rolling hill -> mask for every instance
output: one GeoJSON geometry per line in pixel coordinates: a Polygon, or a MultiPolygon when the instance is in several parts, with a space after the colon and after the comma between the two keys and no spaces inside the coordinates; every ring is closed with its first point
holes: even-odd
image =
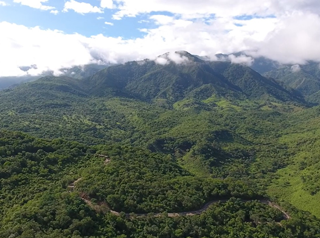
{"type": "Polygon", "coordinates": [[[315,62],[309,62],[304,65],[285,65],[276,69],[270,71],[263,74],[267,77],[272,78],[298,91],[304,96],[305,96],[308,101],[319,104],[318,96],[320,88],[320,72],[319,63],[315,62]]]}
{"type": "Polygon", "coordinates": [[[166,60],[166,64],[160,64],[155,61],[147,60],[136,62],[129,62],[125,64],[106,68],[84,81],[89,85],[89,91],[94,95],[106,95],[112,91],[137,97],[141,99],[150,100],[164,99],[170,103],[176,102],[185,98],[194,98],[203,100],[212,96],[228,98],[255,99],[289,101],[303,102],[303,98],[296,92],[292,91],[290,92],[279,85],[276,81],[265,78],[248,67],[227,62],[208,62],[200,59],[186,52],[176,52],[179,58],[185,60],[181,63],[177,63],[164,55],[157,57],[166,60]]]}
{"type": "Polygon", "coordinates": [[[282,87],[277,81],[264,77],[247,66],[225,62],[208,62],[181,50],[174,55],[164,54],[153,60],[136,61],[108,67],[85,78],[61,77],[48,76],[13,88],[0,91],[0,186],[0,202],[1,206],[0,237],[132,237],[185,237],[189,236],[198,237],[208,236],[227,237],[232,231],[245,237],[319,237],[320,211],[315,204],[320,194],[318,182],[319,152],[318,147],[320,111],[319,106],[310,108],[298,91],[282,87]],[[187,214],[213,201],[211,207],[200,215],[168,217],[167,213],[187,214]],[[132,213],[141,213],[138,219],[132,213]],[[146,215],[153,212],[162,214],[146,215]]]}

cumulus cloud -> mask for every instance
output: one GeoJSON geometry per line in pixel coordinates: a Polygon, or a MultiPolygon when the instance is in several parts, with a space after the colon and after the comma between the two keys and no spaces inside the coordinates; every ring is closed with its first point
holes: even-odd
{"type": "Polygon", "coordinates": [[[320,46],[318,43],[318,39],[320,39],[320,16],[316,14],[297,12],[291,14],[280,18],[272,31],[268,33],[263,41],[259,42],[252,42],[251,46],[257,48],[257,52],[261,55],[284,63],[304,63],[309,60],[318,61],[320,60],[320,46]]]}
{"type": "Polygon", "coordinates": [[[119,3],[118,10],[114,15],[114,19],[120,19],[126,16],[133,17],[143,13],[159,12],[163,11],[183,15],[184,17],[193,18],[201,16],[208,16],[213,13],[219,16],[232,16],[248,14],[254,14],[258,13],[265,14],[270,14],[271,11],[263,5],[268,5],[270,0],[263,4],[254,1],[244,0],[240,1],[228,0],[205,0],[199,1],[185,0],[182,4],[181,0],[147,0],[149,1],[139,0],[134,1],[128,0],[118,0],[119,3]]]}
{"type": "MultiPolygon", "coordinates": [[[[263,56],[277,61],[281,63],[303,64],[309,60],[320,62],[320,46],[318,42],[320,38],[320,0],[267,0],[262,3],[249,0],[236,1],[232,0],[209,0],[197,1],[185,0],[182,5],[181,0],[150,0],[146,1],[138,0],[116,0],[100,1],[100,8],[87,3],[70,0],[65,3],[64,11],[73,10],[82,14],[93,12],[102,12],[104,8],[114,8],[114,19],[120,19],[125,16],[134,16],[147,13],[148,28],[140,29],[145,35],[137,38],[125,39],[118,37],[110,37],[100,34],[87,37],[77,34],[68,34],[55,30],[44,30],[36,27],[30,28],[4,22],[0,23],[0,62],[3,67],[0,71],[0,75],[23,75],[27,72],[21,70],[21,66],[37,65],[36,69],[32,67],[27,70],[28,74],[36,74],[49,69],[58,73],[59,68],[96,62],[120,63],[132,60],[152,59],[166,52],[185,50],[193,54],[206,56],[216,61],[216,53],[229,54],[242,51],[246,55],[230,56],[225,59],[235,63],[251,64],[253,57],[263,56]],[[170,12],[173,14],[160,14],[160,11],[170,12]]],[[[178,54],[170,54],[165,58],[161,57],[154,60],[159,64],[166,64],[171,61],[178,62],[184,62],[185,58],[178,54]]],[[[44,0],[14,0],[17,2],[44,3],[44,0]]]]}
{"type": "Polygon", "coordinates": [[[244,64],[250,66],[251,66],[254,60],[252,57],[244,55],[237,56],[233,55],[229,55],[228,58],[232,63],[239,64],[244,64]]]}
{"type": "Polygon", "coordinates": [[[266,0],[262,2],[258,1],[246,0],[237,1],[231,0],[204,0],[200,1],[186,0],[183,1],[179,0],[134,0],[136,1],[128,0],[117,0],[118,4],[118,10],[114,15],[114,19],[120,19],[126,16],[133,17],[140,14],[156,12],[170,12],[174,14],[178,14],[183,16],[183,18],[194,18],[213,15],[213,14],[218,17],[230,17],[246,15],[246,16],[253,15],[265,16],[272,15],[282,15],[289,11],[307,11],[315,13],[319,13],[320,3],[318,0],[266,0]]]}
{"type": "Polygon", "coordinates": [[[0,1],[0,6],[7,6],[7,3],[3,1],[0,1]]]}
{"type": "Polygon", "coordinates": [[[82,40],[84,37],[76,34],[70,35],[66,35],[59,31],[48,30],[44,31],[37,27],[32,28],[28,28],[24,26],[2,22],[0,25],[0,31],[7,34],[0,34],[0,52],[2,52],[0,58],[0,66],[1,64],[0,76],[22,76],[27,74],[32,75],[36,75],[40,74],[44,71],[52,70],[57,74],[59,74],[59,69],[65,66],[80,65],[88,63],[92,58],[89,51],[83,46],[82,40]],[[31,67],[27,71],[25,70],[27,66],[31,67]]]}
{"type": "Polygon", "coordinates": [[[111,22],[107,22],[106,20],[105,24],[108,25],[112,26],[115,25],[111,22]]]}
{"type": "Polygon", "coordinates": [[[295,73],[295,72],[299,72],[301,70],[300,65],[296,64],[296,65],[291,66],[291,71],[295,73]]]}
{"type": "Polygon", "coordinates": [[[169,54],[167,55],[170,60],[177,64],[181,64],[189,62],[189,59],[182,54],[183,53],[177,52],[169,52],[169,54]]]}
{"type": "Polygon", "coordinates": [[[49,12],[55,15],[56,15],[60,12],[57,10],[52,10],[49,12]]]}
{"type": "Polygon", "coordinates": [[[158,57],[154,60],[156,64],[163,65],[169,64],[169,60],[165,58],[161,57],[158,57]]]}
{"type": "Polygon", "coordinates": [[[115,8],[115,6],[113,2],[113,0],[101,0],[100,4],[101,8],[106,8],[111,9],[115,8]]]}
{"type": "Polygon", "coordinates": [[[153,15],[149,18],[152,20],[154,20],[154,22],[158,25],[164,25],[171,24],[173,22],[174,18],[169,16],[163,15],[153,15]]]}
{"type": "Polygon", "coordinates": [[[103,13],[103,12],[100,8],[96,6],[92,6],[91,4],[83,2],[78,2],[74,0],[70,0],[72,1],[66,1],[64,7],[63,12],[67,12],[70,10],[72,10],[76,12],[81,14],[94,13],[103,13]]]}
{"type": "Polygon", "coordinates": [[[14,0],[15,3],[20,3],[22,5],[29,6],[29,7],[38,9],[43,10],[50,10],[55,9],[55,7],[44,5],[42,4],[48,2],[48,0],[14,0]]]}
{"type": "MultiPolygon", "coordinates": [[[[223,19],[215,19],[210,22],[185,20],[172,18],[170,22],[161,17],[152,18],[162,23],[151,29],[146,29],[144,37],[126,40],[120,37],[108,37],[100,34],[88,37],[77,34],[67,34],[54,30],[42,30],[38,28],[29,28],[4,22],[0,23],[0,42],[3,42],[0,46],[0,62],[3,67],[0,72],[0,76],[9,75],[24,75],[26,71],[21,71],[20,66],[37,65],[37,69],[29,69],[28,74],[38,74],[46,70],[52,70],[58,73],[58,69],[93,62],[121,63],[131,60],[141,60],[145,58],[153,58],[166,52],[173,52],[179,50],[185,50],[193,54],[211,57],[214,61],[216,53],[221,52],[227,54],[242,51],[254,56],[265,56],[284,63],[289,62],[299,64],[308,59],[320,61],[320,47],[317,42],[320,36],[320,19],[315,15],[297,15],[290,15],[277,20],[265,18],[265,22],[260,22],[261,19],[255,19],[247,20],[242,27],[238,27],[232,22],[227,22],[223,19]],[[292,19],[298,16],[299,24],[292,19]],[[254,27],[259,23],[261,27],[254,27]],[[310,26],[314,26],[310,31],[310,26]],[[240,28],[244,28],[242,32],[240,28]]],[[[167,59],[157,59],[156,62],[160,64],[166,64],[168,60],[182,62],[187,59],[176,54],[170,54],[167,59]]],[[[229,60],[235,63],[244,63],[248,64],[252,63],[252,58],[245,56],[230,56],[229,60]]]]}
{"type": "Polygon", "coordinates": [[[168,64],[171,62],[173,62],[177,64],[184,64],[190,62],[188,58],[185,55],[184,57],[185,52],[181,51],[182,52],[176,51],[178,52],[168,52],[164,54],[159,56],[154,60],[157,64],[164,65],[168,64]]]}

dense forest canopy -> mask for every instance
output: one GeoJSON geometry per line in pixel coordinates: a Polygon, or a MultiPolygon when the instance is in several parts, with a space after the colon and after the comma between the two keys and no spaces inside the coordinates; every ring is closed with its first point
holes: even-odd
{"type": "Polygon", "coordinates": [[[320,209],[317,203],[320,198],[319,161],[320,107],[309,103],[301,92],[283,86],[275,80],[264,77],[248,67],[227,62],[207,62],[185,52],[180,52],[190,60],[188,64],[175,64],[159,65],[152,61],[134,62],[108,67],[88,77],[47,77],[0,92],[0,220],[0,237],[216,237],[320,237],[320,209]]]}

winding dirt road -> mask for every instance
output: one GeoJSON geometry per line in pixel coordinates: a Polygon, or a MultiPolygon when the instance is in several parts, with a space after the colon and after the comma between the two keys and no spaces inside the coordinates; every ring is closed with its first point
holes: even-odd
{"type": "MultiPolygon", "coordinates": [[[[218,200],[213,200],[207,203],[201,208],[197,210],[192,211],[180,212],[168,212],[167,215],[169,217],[190,216],[199,215],[208,210],[211,205],[218,203],[224,203],[228,201],[230,199],[216,199],[218,200]]],[[[84,194],[83,194],[79,197],[85,202],[92,208],[98,212],[102,212],[100,211],[106,212],[108,211],[117,216],[121,216],[121,212],[120,212],[110,209],[108,205],[104,202],[100,202],[99,204],[93,205],[93,204],[88,197],[84,194]]],[[[241,201],[244,202],[257,201],[261,203],[265,204],[278,210],[282,212],[284,220],[287,220],[291,218],[289,214],[284,211],[281,207],[271,202],[272,201],[262,199],[258,200],[246,200],[242,199],[241,201]]],[[[145,217],[149,216],[151,214],[149,213],[125,213],[125,216],[130,219],[132,218],[145,217]]],[[[159,217],[163,215],[163,213],[153,213],[152,217],[159,217]]]]}
{"type": "MultiPolygon", "coordinates": [[[[228,201],[230,199],[225,199],[221,200],[214,200],[207,203],[201,208],[197,210],[191,211],[182,212],[170,213],[172,212],[167,213],[168,218],[169,217],[188,216],[190,216],[199,215],[208,210],[211,205],[218,203],[224,203],[228,201]]],[[[242,199],[241,201],[244,202],[257,201],[261,203],[265,204],[278,210],[282,212],[283,216],[284,219],[287,220],[291,218],[281,207],[275,204],[268,200],[261,199],[255,200],[246,200],[242,199]]],[[[145,217],[149,215],[149,213],[143,213],[137,214],[125,213],[125,214],[127,218],[138,217],[145,217]]],[[[120,212],[115,211],[110,209],[109,211],[113,214],[119,216],[120,216],[120,212]]],[[[156,217],[163,215],[163,213],[154,213],[153,216],[156,217]]]]}
{"type": "MultiPolygon", "coordinates": [[[[208,210],[208,209],[212,204],[219,203],[223,203],[228,201],[230,199],[217,199],[206,203],[203,207],[197,210],[192,211],[180,212],[174,212],[176,213],[171,212],[167,213],[167,217],[189,216],[199,215],[208,210]]],[[[99,204],[93,204],[90,200],[90,199],[86,194],[82,193],[80,196],[83,201],[89,206],[98,212],[105,212],[109,211],[113,214],[119,216],[121,215],[121,213],[117,211],[110,209],[108,205],[104,202],[100,202],[99,204]]],[[[291,218],[289,214],[284,211],[280,206],[266,199],[249,200],[241,199],[242,202],[257,201],[261,203],[265,204],[278,210],[283,213],[283,217],[286,221],[287,220],[291,218]]],[[[149,213],[142,213],[138,214],[134,213],[135,214],[129,213],[125,213],[125,216],[130,219],[130,218],[137,217],[145,217],[149,215],[151,214],[149,213]]],[[[109,157],[106,155],[99,154],[96,156],[105,158],[104,165],[106,165],[111,161],[109,157]]],[[[69,185],[68,188],[72,190],[73,191],[75,187],[77,182],[78,182],[83,178],[78,178],[78,179],[69,185]]],[[[162,215],[164,214],[162,213],[155,213],[154,212],[153,217],[158,217],[162,215]]]]}

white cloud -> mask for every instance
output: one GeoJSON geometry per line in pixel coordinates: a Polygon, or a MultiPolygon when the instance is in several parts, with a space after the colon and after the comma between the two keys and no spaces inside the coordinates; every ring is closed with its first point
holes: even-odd
{"type": "Polygon", "coordinates": [[[7,6],[7,3],[3,1],[0,1],[0,6],[7,6]]]}
{"type": "Polygon", "coordinates": [[[299,72],[301,69],[299,65],[297,64],[292,66],[291,67],[291,71],[295,73],[295,72],[299,72]]]}
{"type": "Polygon", "coordinates": [[[52,10],[49,12],[55,15],[56,15],[60,12],[57,10],[52,10]]]}
{"type": "Polygon", "coordinates": [[[207,16],[213,13],[220,16],[224,16],[250,14],[254,14],[260,12],[265,14],[269,12],[265,10],[264,4],[259,3],[255,3],[255,1],[244,0],[240,1],[228,0],[204,0],[200,1],[186,0],[182,3],[181,0],[138,0],[134,1],[130,0],[118,0],[119,3],[118,12],[115,13],[114,18],[119,19],[125,16],[133,17],[143,13],[159,12],[161,11],[170,12],[175,14],[179,14],[193,18],[199,16],[207,16]]]}
{"type": "Polygon", "coordinates": [[[100,16],[96,18],[98,19],[96,20],[101,20],[105,18],[100,16]]]}
{"type": "Polygon", "coordinates": [[[66,35],[61,32],[49,30],[44,31],[37,27],[32,28],[28,28],[24,26],[12,24],[3,21],[0,25],[0,31],[4,33],[0,35],[0,52],[2,52],[0,58],[0,66],[1,64],[0,76],[19,76],[27,74],[19,68],[22,66],[28,66],[35,65],[28,72],[32,75],[36,75],[48,70],[53,70],[57,74],[60,72],[57,70],[65,66],[80,65],[90,62],[91,56],[89,50],[84,47],[82,40],[84,37],[76,34],[70,35],[66,35]]]}
{"type": "MultiPolygon", "coordinates": [[[[80,65],[100,60],[113,63],[120,63],[132,60],[140,60],[146,58],[154,59],[158,55],[179,50],[185,50],[196,55],[208,56],[215,60],[215,53],[221,52],[225,54],[242,51],[247,52],[254,56],[264,56],[285,63],[291,63],[300,64],[308,60],[320,61],[320,46],[317,41],[320,37],[320,17],[311,13],[293,13],[277,19],[253,19],[241,22],[242,26],[236,26],[235,23],[240,24],[239,20],[220,18],[214,19],[209,22],[198,20],[194,21],[171,18],[169,22],[166,17],[159,16],[151,18],[159,23],[154,29],[145,29],[145,36],[140,38],[127,40],[120,37],[106,37],[101,34],[89,37],[76,34],[66,34],[60,31],[48,30],[42,30],[38,28],[29,28],[4,22],[0,23],[0,53],[1,76],[8,75],[22,75],[26,73],[20,70],[19,66],[37,65],[36,69],[29,70],[29,74],[37,74],[50,69],[56,72],[63,67],[70,67],[74,65],[80,65]]],[[[156,62],[160,64],[166,64],[169,59],[177,62],[182,62],[187,59],[175,54],[170,54],[167,59],[157,59],[156,62]]],[[[250,63],[253,59],[245,56],[235,57],[231,56],[230,60],[235,63],[250,63]]]]}
{"type": "Polygon", "coordinates": [[[28,6],[32,8],[40,9],[41,10],[51,10],[55,9],[55,7],[44,5],[42,4],[48,2],[48,0],[14,0],[15,3],[20,3],[22,5],[28,6]]]}
{"type": "Polygon", "coordinates": [[[107,22],[106,20],[105,24],[108,25],[112,26],[115,25],[111,22],[107,22]]]}
{"type": "Polygon", "coordinates": [[[163,65],[165,65],[169,63],[169,61],[165,58],[161,57],[157,57],[154,61],[158,64],[163,65]]]}
{"type": "Polygon", "coordinates": [[[111,9],[115,8],[115,6],[113,2],[113,0],[101,0],[100,4],[101,8],[106,8],[111,9]]]}
{"type": "Polygon", "coordinates": [[[120,19],[125,16],[133,17],[145,13],[158,12],[163,11],[181,15],[185,18],[191,18],[207,16],[214,14],[218,17],[229,17],[245,15],[258,15],[262,16],[273,15],[282,15],[289,11],[301,10],[310,12],[319,13],[320,3],[318,0],[266,0],[262,2],[261,1],[243,0],[238,1],[230,0],[203,0],[199,1],[189,0],[184,0],[182,3],[181,0],[134,0],[136,1],[128,0],[117,0],[118,4],[117,11],[114,16],[115,19],[120,19]]]}
{"type": "Polygon", "coordinates": [[[189,62],[189,60],[186,56],[182,55],[185,53],[183,52],[169,52],[167,53],[166,53],[157,57],[154,61],[158,64],[163,65],[170,64],[168,63],[173,62],[177,64],[184,64],[189,62]]]}
{"type": "Polygon", "coordinates": [[[67,12],[70,10],[72,10],[76,12],[81,14],[92,13],[103,13],[103,12],[99,7],[93,6],[91,4],[83,2],[78,2],[74,0],[66,1],[64,7],[63,12],[67,12]]]}
{"type": "MultiPolygon", "coordinates": [[[[1,67],[0,75],[17,75],[26,74],[18,67],[23,66],[37,65],[37,67],[30,69],[28,73],[35,74],[50,69],[58,73],[58,68],[89,63],[98,60],[114,63],[120,63],[132,60],[141,60],[145,58],[155,59],[158,64],[166,64],[171,61],[184,62],[184,58],[174,54],[164,58],[154,58],[164,53],[185,50],[195,55],[208,56],[215,61],[215,53],[223,53],[228,54],[241,51],[253,57],[264,56],[283,63],[302,64],[309,60],[320,61],[320,17],[318,13],[320,8],[320,1],[310,0],[267,0],[263,3],[246,0],[236,2],[232,0],[209,0],[197,1],[185,0],[184,4],[176,0],[152,0],[146,1],[138,0],[130,2],[126,0],[117,0],[112,2],[118,9],[116,17],[136,15],[142,13],[150,13],[150,17],[145,19],[153,28],[140,29],[144,36],[127,40],[120,37],[108,37],[101,34],[88,37],[77,34],[68,34],[58,31],[35,28],[29,28],[4,22],[0,23],[0,63],[1,67]],[[172,16],[162,15],[153,11],[165,10],[164,6],[172,12],[172,16]],[[236,16],[246,14],[257,14],[256,17],[244,19],[236,16]],[[273,13],[273,17],[265,17],[273,13]],[[210,17],[213,13],[216,17],[210,17]],[[190,18],[194,15],[198,18],[190,18]]],[[[82,3],[73,0],[66,2],[65,11],[72,9],[82,14],[90,12],[102,12],[102,8],[94,7],[87,3],[82,3]]],[[[228,59],[235,63],[251,63],[253,58],[242,55],[237,57],[231,55],[228,59]]]]}
{"type": "Polygon", "coordinates": [[[174,18],[169,16],[163,15],[153,15],[149,18],[153,20],[154,20],[157,25],[166,25],[172,23],[172,22],[174,19],[174,18]]]}
{"type": "Polygon", "coordinates": [[[178,64],[181,64],[189,62],[189,59],[181,54],[180,54],[177,52],[169,52],[168,57],[170,60],[178,64]]]}
{"type": "Polygon", "coordinates": [[[251,47],[256,48],[257,53],[272,59],[285,63],[304,63],[309,60],[320,61],[320,47],[318,39],[320,39],[320,16],[316,14],[299,12],[294,12],[278,19],[278,21],[273,30],[268,33],[263,41],[259,42],[252,42],[251,47]]]}
{"type": "Polygon", "coordinates": [[[254,60],[253,58],[245,55],[236,56],[234,55],[229,55],[228,57],[231,62],[237,64],[244,64],[250,66],[251,66],[254,60]]]}

